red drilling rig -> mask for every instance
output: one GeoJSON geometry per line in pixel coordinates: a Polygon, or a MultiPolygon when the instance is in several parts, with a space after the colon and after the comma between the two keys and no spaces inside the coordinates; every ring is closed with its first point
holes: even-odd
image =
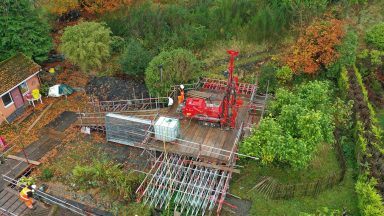
{"type": "MultiPolygon", "coordinates": [[[[230,56],[230,60],[227,73],[228,76],[227,85],[225,89],[224,96],[220,103],[216,104],[201,98],[187,98],[185,104],[182,108],[182,113],[184,117],[196,119],[204,124],[209,125],[219,125],[223,128],[235,128],[236,124],[236,120],[239,108],[243,104],[243,100],[236,98],[239,91],[238,77],[233,75],[235,57],[239,54],[237,51],[229,50],[227,52],[230,56]]],[[[214,85],[216,84],[207,83],[205,85],[214,85]]]]}

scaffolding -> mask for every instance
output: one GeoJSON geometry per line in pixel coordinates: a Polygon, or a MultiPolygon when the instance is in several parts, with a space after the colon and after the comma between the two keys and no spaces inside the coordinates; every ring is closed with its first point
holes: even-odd
{"type": "Polygon", "coordinates": [[[219,214],[229,186],[229,181],[231,178],[232,172],[200,165],[198,159],[180,155],[163,153],[156,161],[154,165],[136,192],[138,197],[137,201],[141,201],[145,204],[147,204],[159,209],[169,210],[172,205],[174,211],[186,215],[205,215],[206,211],[213,211],[217,203],[219,203],[217,210],[219,214]]]}
{"type": "Polygon", "coordinates": [[[241,124],[241,130],[238,131],[234,144],[229,155],[229,160],[227,166],[219,166],[201,161],[197,156],[197,158],[176,154],[164,152],[157,158],[154,164],[137,190],[137,201],[147,204],[160,209],[169,210],[172,204],[174,211],[184,215],[205,215],[206,211],[213,211],[218,202],[217,211],[218,215],[222,208],[227,192],[229,188],[229,184],[235,165],[237,158],[237,148],[243,134],[243,124],[241,124]]]}
{"type": "MultiPolygon", "coordinates": [[[[254,109],[263,113],[268,94],[258,96],[256,84],[239,83],[239,94],[250,99],[248,105],[244,106],[245,114],[240,118],[232,132],[224,135],[219,131],[212,129],[196,129],[201,126],[184,121],[183,130],[179,136],[171,136],[169,132],[162,133],[162,141],[158,138],[159,132],[155,133],[155,122],[159,118],[161,110],[166,107],[170,97],[174,99],[180,86],[172,86],[166,97],[136,99],[132,100],[110,101],[100,101],[94,100],[90,103],[92,107],[91,111],[79,113],[80,124],[84,126],[94,126],[94,128],[103,128],[107,135],[107,140],[142,148],[143,152],[150,151],[152,167],[148,172],[138,171],[147,175],[137,190],[137,200],[159,209],[168,210],[173,210],[183,215],[203,215],[216,209],[218,215],[223,207],[233,172],[240,172],[235,169],[238,156],[259,159],[238,153],[238,144],[244,134],[244,129],[249,127],[248,122],[243,122],[247,115],[252,113],[247,110],[254,109]],[[117,113],[128,116],[149,119],[145,116],[152,115],[151,122],[131,121],[125,122],[108,117],[108,113],[117,113]],[[224,147],[226,139],[231,140],[224,147]],[[191,137],[199,137],[199,139],[191,139],[191,137]],[[156,152],[161,155],[156,157],[156,152]]],[[[197,95],[204,98],[209,98],[226,87],[228,81],[204,78],[192,84],[184,84],[185,90],[189,90],[189,94],[197,95]]],[[[166,117],[167,115],[160,115],[166,117]]]]}
{"type": "MultiPolygon", "coordinates": [[[[87,210],[75,205],[70,203],[66,200],[65,199],[53,196],[40,190],[36,190],[34,194],[34,198],[35,198],[46,203],[57,205],[79,215],[88,216],[95,216],[95,214],[90,211],[87,210]]],[[[4,175],[2,175],[3,180],[8,183],[10,184],[11,188],[12,188],[17,191],[19,191],[22,189],[19,183],[19,181],[8,176],[4,175]]],[[[6,211],[8,210],[5,209],[5,212],[11,215],[13,215],[6,211]]]]}

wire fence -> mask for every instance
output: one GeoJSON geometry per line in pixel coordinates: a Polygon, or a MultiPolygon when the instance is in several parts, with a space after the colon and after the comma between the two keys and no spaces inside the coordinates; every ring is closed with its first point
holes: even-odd
{"type": "Polygon", "coordinates": [[[286,184],[280,183],[276,180],[271,177],[262,177],[259,182],[252,190],[255,190],[260,193],[269,198],[274,199],[289,199],[294,197],[307,196],[315,196],[324,191],[340,183],[344,178],[346,171],[346,160],[344,156],[343,151],[338,138],[334,144],[336,152],[337,160],[341,169],[326,176],[311,182],[302,183],[294,184],[286,184]]]}

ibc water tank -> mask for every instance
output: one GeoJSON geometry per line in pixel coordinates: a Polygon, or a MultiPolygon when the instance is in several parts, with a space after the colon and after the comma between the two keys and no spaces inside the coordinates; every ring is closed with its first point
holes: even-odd
{"type": "Polygon", "coordinates": [[[154,127],[155,131],[155,138],[159,140],[168,142],[175,141],[176,139],[179,135],[180,131],[180,127],[179,120],[174,118],[163,117],[159,117],[159,118],[155,123],[154,127]]]}

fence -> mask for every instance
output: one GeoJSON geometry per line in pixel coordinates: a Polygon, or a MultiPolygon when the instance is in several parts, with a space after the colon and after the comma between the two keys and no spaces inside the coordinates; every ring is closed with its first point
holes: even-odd
{"type": "Polygon", "coordinates": [[[334,186],[340,183],[344,178],[346,170],[346,161],[342,149],[341,145],[338,138],[338,133],[336,129],[335,133],[336,141],[334,145],[336,152],[337,159],[340,167],[340,171],[334,172],[331,174],[322,178],[320,178],[312,182],[305,183],[291,184],[285,184],[279,183],[271,177],[262,177],[258,184],[252,189],[260,193],[269,198],[274,199],[287,199],[295,197],[304,196],[309,196],[307,195],[316,196],[321,192],[334,186]]]}

